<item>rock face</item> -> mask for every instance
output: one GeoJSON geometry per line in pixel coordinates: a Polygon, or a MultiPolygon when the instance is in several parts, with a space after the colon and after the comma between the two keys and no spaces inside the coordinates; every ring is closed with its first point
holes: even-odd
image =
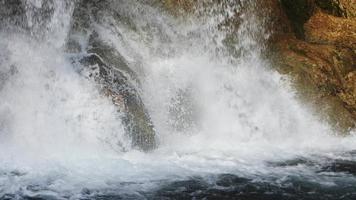
{"type": "MultiPolygon", "coordinates": [[[[339,130],[347,132],[350,128],[354,128],[356,123],[356,11],[356,0],[265,0],[263,1],[255,1],[252,12],[263,21],[269,32],[272,33],[267,43],[267,57],[271,59],[277,70],[283,74],[288,74],[293,79],[293,83],[297,89],[301,98],[309,102],[330,122],[339,130]]],[[[171,11],[171,5],[179,6],[185,10],[187,6],[193,7],[191,2],[199,2],[199,0],[160,0],[168,4],[167,8],[171,11]]],[[[238,18],[234,24],[239,23],[238,18]]],[[[219,3],[222,1],[213,1],[219,3]]]]}
{"type": "Polygon", "coordinates": [[[354,127],[356,119],[356,80],[355,76],[356,72],[356,29],[355,8],[356,2],[352,0],[282,0],[279,7],[274,7],[272,13],[286,13],[272,16],[277,21],[285,21],[284,25],[289,23],[290,28],[282,30],[278,29],[273,29],[276,35],[272,39],[270,47],[273,53],[273,58],[280,72],[284,73],[291,74],[295,81],[296,85],[308,100],[312,102],[320,109],[328,114],[330,120],[343,130],[354,127]],[[287,23],[285,20],[287,15],[287,23]]]}

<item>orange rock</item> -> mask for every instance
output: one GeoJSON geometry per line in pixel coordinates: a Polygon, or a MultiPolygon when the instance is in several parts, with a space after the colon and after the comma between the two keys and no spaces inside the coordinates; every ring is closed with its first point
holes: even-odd
{"type": "MultiPolygon", "coordinates": [[[[334,123],[339,125],[345,130],[356,125],[356,21],[350,13],[354,13],[355,0],[340,0],[331,5],[340,7],[325,10],[329,7],[317,7],[323,4],[334,2],[333,0],[307,0],[308,7],[304,7],[309,11],[301,11],[307,13],[313,10],[308,20],[303,24],[303,29],[299,28],[297,32],[294,26],[294,31],[273,37],[270,48],[275,53],[273,57],[278,70],[282,73],[289,74],[292,78],[298,91],[310,102],[321,109],[328,107],[327,116],[332,119],[334,123]],[[332,9],[345,11],[349,14],[345,16],[336,17],[332,9]],[[303,30],[303,37],[300,37],[300,30],[303,30]]],[[[298,15],[293,15],[289,14],[288,16],[293,26],[298,25],[294,20],[300,20],[292,17],[298,17],[298,15]]],[[[289,9],[293,8],[293,0],[283,0],[288,3],[289,9]]],[[[288,13],[292,10],[284,10],[288,13]]],[[[283,14],[279,16],[283,19],[283,14]]],[[[275,13],[279,13],[278,9],[275,13]]]]}
{"type": "Polygon", "coordinates": [[[356,16],[356,1],[354,0],[339,0],[339,1],[341,5],[345,11],[346,12],[346,16],[349,18],[355,18],[356,16]]]}
{"type": "Polygon", "coordinates": [[[305,40],[311,43],[324,44],[329,44],[339,46],[348,47],[356,50],[356,19],[347,19],[333,16],[325,14],[318,10],[309,20],[304,26],[305,32],[305,40]]]}

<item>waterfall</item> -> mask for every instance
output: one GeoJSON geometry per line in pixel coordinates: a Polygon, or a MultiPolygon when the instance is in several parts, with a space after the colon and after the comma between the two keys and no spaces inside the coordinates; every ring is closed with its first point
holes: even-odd
{"type": "Polygon", "coordinates": [[[0,16],[0,124],[0,199],[38,198],[43,199],[95,199],[103,196],[109,198],[159,199],[162,186],[178,181],[194,179],[190,184],[198,184],[199,191],[218,185],[219,175],[228,174],[256,184],[265,183],[286,187],[296,179],[302,179],[309,183],[317,183],[326,187],[356,182],[355,177],[342,173],[334,175],[318,173],[336,160],[356,161],[354,150],[356,142],[352,132],[346,137],[342,137],[301,102],[297,99],[288,77],[276,72],[270,62],[263,57],[264,47],[263,42],[270,36],[261,20],[252,12],[259,3],[252,1],[225,1],[209,7],[214,1],[199,1],[196,9],[181,17],[174,17],[157,4],[148,1],[132,0],[81,0],[17,0],[12,3],[0,0],[0,16]]]}

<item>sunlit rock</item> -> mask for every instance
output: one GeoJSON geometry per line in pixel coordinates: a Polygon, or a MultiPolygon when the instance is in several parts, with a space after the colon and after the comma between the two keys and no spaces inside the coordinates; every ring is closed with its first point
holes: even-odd
{"type": "Polygon", "coordinates": [[[327,119],[338,127],[346,131],[355,126],[356,114],[356,108],[353,103],[354,92],[355,84],[351,80],[356,69],[356,52],[355,37],[356,27],[355,20],[353,19],[354,5],[347,0],[341,1],[325,0],[321,1],[317,0],[313,1],[305,0],[296,1],[286,0],[281,0],[282,9],[272,8],[272,15],[280,21],[287,20],[284,24],[289,21],[291,25],[291,31],[287,29],[280,31],[280,24],[275,24],[271,30],[277,30],[271,38],[270,48],[277,68],[280,72],[291,75],[299,92],[309,102],[316,106],[321,113],[327,115],[327,119]]]}

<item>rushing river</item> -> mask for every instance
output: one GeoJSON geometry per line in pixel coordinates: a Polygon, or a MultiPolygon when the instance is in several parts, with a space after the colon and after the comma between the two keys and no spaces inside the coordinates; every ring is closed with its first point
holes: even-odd
{"type": "Polygon", "coordinates": [[[254,199],[258,200],[299,199],[356,199],[356,139],[352,132],[347,136],[342,136],[298,99],[287,77],[278,74],[263,56],[265,50],[263,43],[269,36],[262,23],[253,13],[244,11],[243,6],[253,6],[253,1],[243,1],[239,4],[218,5],[210,9],[197,7],[197,14],[192,13],[184,17],[175,18],[150,1],[136,0],[73,1],[69,0],[0,0],[1,25],[0,30],[0,199],[254,199]],[[122,113],[109,97],[100,91],[100,83],[91,77],[91,71],[77,60],[90,53],[84,50],[88,48],[89,28],[104,42],[116,51],[139,80],[134,85],[153,124],[157,143],[155,149],[145,153],[132,146],[123,120],[122,113]],[[88,21],[92,24],[73,33],[73,23],[86,17],[75,13],[84,4],[83,9],[90,9],[94,14],[88,21]],[[233,18],[236,11],[241,11],[239,27],[233,30],[219,26],[227,19],[233,18]],[[76,47],[68,47],[73,37],[76,47]]]}

